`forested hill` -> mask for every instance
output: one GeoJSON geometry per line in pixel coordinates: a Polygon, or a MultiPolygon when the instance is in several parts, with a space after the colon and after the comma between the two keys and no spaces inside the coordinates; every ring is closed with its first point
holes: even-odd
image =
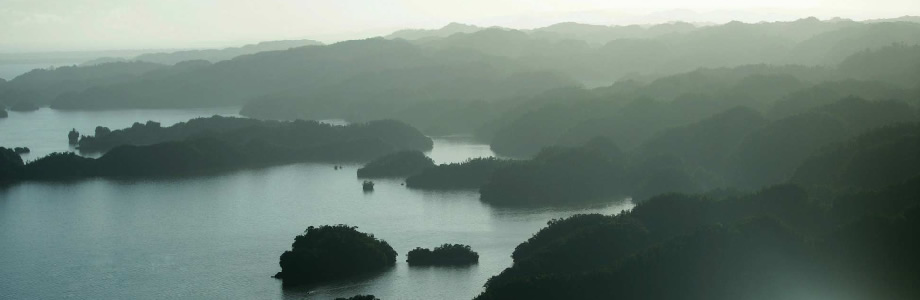
{"type": "Polygon", "coordinates": [[[270,41],[236,47],[216,49],[189,50],[170,52],[164,52],[143,54],[134,58],[134,60],[148,62],[173,65],[180,62],[194,60],[205,60],[211,62],[216,62],[231,59],[235,57],[267,51],[276,51],[299,47],[310,46],[323,45],[323,43],[312,40],[283,40],[279,41],[270,41]]]}
{"type": "MultiPolygon", "coordinates": [[[[503,155],[529,157],[546,147],[559,145],[568,146],[580,145],[598,136],[610,137],[618,146],[628,150],[638,146],[664,130],[690,124],[740,105],[756,110],[767,119],[777,120],[807,113],[812,110],[848,98],[856,97],[870,102],[883,101],[903,102],[908,107],[899,111],[910,111],[920,104],[920,46],[890,45],[876,49],[863,51],[846,58],[839,66],[821,67],[753,65],[730,68],[704,69],[667,76],[649,82],[635,81],[623,81],[604,88],[558,90],[531,98],[504,109],[496,118],[480,127],[476,133],[479,138],[490,143],[493,150],[503,155]]],[[[814,120],[819,116],[798,118],[814,120]]]]}
{"type": "MultiPolygon", "coordinates": [[[[407,31],[392,35],[392,39],[376,38],[255,53],[213,63],[202,52],[174,53],[197,59],[168,65],[139,62],[120,62],[28,72],[0,86],[0,102],[8,107],[29,107],[49,105],[54,109],[75,110],[241,106],[243,115],[269,119],[310,119],[333,118],[360,121],[387,118],[402,120],[431,135],[483,132],[487,142],[522,116],[540,110],[547,101],[569,106],[588,95],[600,106],[619,106],[641,96],[667,101],[683,98],[689,118],[662,123],[665,128],[690,122],[739,104],[763,110],[773,109],[774,102],[807,97],[805,109],[836,101],[851,94],[867,98],[892,98],[907,101],[902,95],[915,95],[915,69],[895,57],[909,57],[920,40],[920,23],[892,21],[859,22],[837,19],[824,21],[812,18],[795,21],[750,24],[738,22],[709,26],[675,23],[646,26],[602,26],[568,23],[528,30],[474,27],[455,24],[433,31],[407,31]],[[595,91],[554,94],[561,88],[603,86],[595,91]]],[[[535,142],[536,147],[515,154],[532,154],[549,143],[577,144],[594,135],[563,134],[573,126],[592,127],[585,119],[607,125],[602,107],[565,120],[546,132],[547,141],[535,142]]],[[[282,43],[252,46],[274,49],[297,45],[282,43]]],[[[778,114],[788,115],[784,107],[776,106],[778,114]]],[[[648,135],[662,128],[648,128],[648,135]]]]}
{"type": "Polygon", "coordinates": [[[432,140],[404,123],[386,120],[342,126],[335,126],[312,121],[277,122],[215,116],[210,118],[195,119],[168,127],[162,127],[157,122],[137,123],[130,128],[111,130],[100,126],[94,136],[82,137],[80,147],[105,153],[97,159],[82,157],[72,153],[56,153],[25,163],[12,150],[0,147],[0,184],[31,180],[44,181],[83,179],[93,177],[139,177],[146,178],[191,176],[233,170],[302,162],[364,162],[388,154],[404,150],[427,151],[432,148],[432,140]]]}
{"type": "MultiPolygon", "coordinates": [[[[426,101],[458,98],[457,91],[460,87],[473,87],[484,92],[463,98],[474,99],[514,96],[518,93],[531,94],[556,86],[574,84],[560,76],[547,75],[549,82],[534,82],[519,80],[525,86],[514,86],[514,74],[531,71],[502,58],[491,57],[468,51],[445,51],[425,50],[404,41],[390,41],[383,38],[344,42],[322,47],[304,47],[283,51],[263,52],[176,73],[169,76],[140,76],[130,81],[88,89],[78,93],[61,95],[52,105],[53,109],[155,108],[241,105],[247,100],[260,97],[297,96],[297,100],[312,99],[306,92],[349,99],[359,96],[362,100],[368,96],[411,95],[426,101]],[[506,85],[488,83],[509,79],[506,85]],[[451,90],[441,90],[452,86],[457,86],[451,90]]],[[[368,103],[385,102],[393,97],[374,101],[367,99],[368,103]]]]}

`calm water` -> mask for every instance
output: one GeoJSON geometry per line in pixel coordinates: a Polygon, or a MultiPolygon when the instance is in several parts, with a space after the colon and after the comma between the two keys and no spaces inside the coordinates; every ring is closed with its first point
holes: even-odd
{"type": "MultiPolygon", "coordinates": [[[[470,299],[480,292],[485,281],[511,264],[510,254],[516,245],[530,237],[550,219],[585,212],[615,213],[632,206],[626,202],[613,202],[609,206],[571,210],[530,210],[493,208],[478,201],[478,192],[423,192],[405,188],[398,179],[378,181],[373,193],[363,193],[355,172],[357,165],[348,165],[343,171],[326,164],[299,164],[189,179],[128,182],[97,179],[65,184],[21,184],[0,191],[0,298],[29,299],[322,299],[371,293],[383,299],[470,299]],[[396,268],[356,280],[295,289],[282,289],[279,281],[269,277],[278,271],[278,255],[289,249],[294,237],[309,226],[342,223],[356,226],[389,242],[400,254],[396,268]],[[407,251],[417,246],[432,247],[446,242],[470,244],[480,255],[480,264],[466,268],[409,268],[404,261],[407,251]]],[[[70,127],[89,130],[103,123],[115,128],[151,118],[166,125],[200,115],[210,115],[221,111],[127,111],[80,113],[64,113],[44,110],[29,114],[12,113],[8,120],[0,120],[0,146],[13,144],[33,147],[35,154],[67,150],[65,134],[70,127]]],[[[439,163],[459,161],[492,154],[486,145],[473,144],[461,138],[436,139],[435,149],[428,154],[439,163]]]]}
{"type": "Polygon", "coordinates": [[[215,115],[238,116],[238,108],[207,109],[193,110],[125,110],[94,112],[76,112],[58,111],[47,108],[43,108],[33,112],[19,112],[9,111],[9,118],[0,118],[0,146],[7,147],[30,147],[31,153],[22,156],[23,160],[27,161],[39,158],[53,152],[76,151],[68,145],[67,133],[73,128],[84,135],[93,135],[96,126],[104,126],[114,130],[131,126],[135,122],[143,123],[150,120],[160,122],[164,127],[198,117],[209,117],[215,115]]]}

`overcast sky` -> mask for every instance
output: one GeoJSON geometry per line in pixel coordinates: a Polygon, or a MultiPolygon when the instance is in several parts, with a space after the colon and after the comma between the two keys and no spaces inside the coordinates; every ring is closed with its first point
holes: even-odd
{"type": "Polygon", "coordinates": [[[383,35],[400,28],[436,28],[453,21],[484,26],[502,26],[518,28],[530,28],[565,21],[599,24],[655,23],[675,20],[724,22],[734,19],[749,22],[760,21],[789,20],[809,16],[816,16],[823,19],[837,16],[856,19],[886,18],[907,15],[920,15],[920,0],[701,0],[697,1],[677,0],[610,1],[588,0],[303,0],[0,0],[0,52],[219,47],[269,40],[310,38],[326,42],[383,35]]]}

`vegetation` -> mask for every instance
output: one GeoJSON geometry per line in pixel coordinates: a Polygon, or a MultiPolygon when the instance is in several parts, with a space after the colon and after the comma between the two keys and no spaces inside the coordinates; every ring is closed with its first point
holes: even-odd
{"type": "Polygon", "coordinates": [[[834,147],[826,147],[823,152],[811,156],[797,168],[790,181],[800,184],[807,185],[828,186],[836,188],[879,188],[891,183],[904,181],[917,174],[920,164],[920,123],[905,123],[875,129],[834,147]]]}
{"type": "Polygon", "coordinates": [[[277,51],[300,47],[322,45],[321,42],[310,40],[283,40],[279,41],[262,42],[255,44],[245,45],[241,47],[232,47],[220,49],[192,50],[179,51],[164,53],[149,53],[140,55],[134,58],[134,60],[148,62],[170,65],[174,65],[183,62],[201,60],[212,63],[231,59],[235,57],[267,51],[277,51]]]}
{"type": "Polygon", "coordinates": [[[453,244],[445,244],[436,247],[432,250],[418,247],[410,251],[407,255],[407,261],[410,266],[447,265],[466,265],[478,263],[479,255],[471,249],[469,245],[453,244]]]}
{"type": "Polygon", "coordinates": [[[337,298],[334,300],[381,300],[372,295],[357,295],[347,298],[337,298]]]}
{"type": "Polygon", "coordinates": [[[31,150],[27,147],[17,147],[13,148],[14,153],[19,154],[26,154],[31,152],[31,150]]]}
{"type": "Polygon", "coordinates": [[[4,108],[0,107],[0,118],[6,118],[8,117],[8,113],[4,108]]]}
{"type": "Polygon", "coordinates": [[[917,110],[902,102],[888,101],[879,101],[871,102],[856,98],[846,98],[831,104],[814,109],[810,111],[775,121],[749,134],[727,159],[729,167],[724,176],[729,179],[729,186],[752,188],[784,182],[792,176],[798,166],[825,147],[845,141],[872,128],[903,122],[917,122],[917,110]]]}
{"type": "Polygon", "coordinates": [[[494,204],[520,204],[531,205],[572,203],[576,201],[599,200],[618,195],[626,196],[623,190],[624,170],[618,148],[606,140],[598,139],[583,147],[564,149],[546,149],[533,159],[496,170],[481,187],[480,192],[482,201],[494,204]]]}
{"type": "Polygon", "coordinates": [[[142,74],[164,68],[164,65],[142,62],[115,62],[86,66],[68,66],[51,69],[36,69],[12,79],[0,88],[0,104],[4,103],[9,107],[20,101],[27,101],[36,107],[48,105],[65,94],[78,93],[93,88],[97,88],[121,82],[128,81],[142,74]]]}
{"type": "Polygon", "coordinates": [[[620,296],[632,298],[728,299],[747,298],[798,298],[825,295],[832,298],[855,295],[865,298],[909,299],[917,296],[920,290],[908,283],[917,279],[916,268],[920,266],[912,253],[920,248],[920,243],[902,241],[917,232],[919,190],[914,187],[920,177],[915,177],[909,181],[874,190],[825,198],[817,197],[794,185],[773,186],[755,193],[719,192],[694,195],[673,194],[657,196],[639,204],[632,210],[611,216],[581,215],[549,222],[548,226],[514,249],[514,265],[488,281],[485,292],[476,299],[526,298],[531,299],[594,299],[620,296]]]}
{"type": "MultiPolygon", "coordinates": [[[[488,281],[479,299],[920,299],[920,242],[920,84],[920,23],[886,20],[861,22],[807,18],[790,22],[731,23],[707,26],[679,23],[646,26],[601,26],[567,23],[524,31],[453,24],[441,29],[400,31],[387,37],[320,45],[310,41],[277,42],[232,49],[145,55],[144,59],[165,63],[117,62],[34,71],[0,84],[0,106],[24,112],[47,105],[63,110],[240,106],[242,115],[272,120],[341,118],[357,124],[337,127],[310,121],[268,121],[214,116],[165,127],[151,121],[116,130],[98,126],[91,137],[72,130],[68,137],[83,152],[105,153],[97,159],[59,152],[26,163],[16,154],[22,150],[0,148],[0,186],[24,180],[183,176],[306,161],[371,161],[357,172],[359,177],[406,177],[407,187],[423,189],[478,189],[482,202],[500,206],[563,206],[632,198],[636,207],[615,215],[581,215],[554,220],[513,251],[513,265],[488,281]],[[482,158],[437,166],[422,153],[433,146],[426,134],[473,133],[499,155],[520,159],[482,158]]],[[[396,252],[386,243],[346,225],[309,227],[279,259],[285,284],[311,284],[383,270],[395,264],[396,252]]],[[[478,262],[478,255],[465,245],[445,244],[431,250],[418,247],[407,254],[410,265],[464,265],[478,262]]],[[[361,188],[373,190],[373,182],[365,181],[361,188]]]]}
{"type": "Polygon", "coordinates": [[[381,121],[345,126],[334,126],[311,121],[279,122],[267,122],[235,118],[212,117],[204,119],[198,119],[168,127],[161,127],[158,123],[149,122],[145,125],[137,124],[130,128],[108,132],[106,128],[97,128],[97,134],[104,134],[99,137],[83,137],[81,145],[92,145],[98,149],[113,148],[97,159],[82,157],[72,153],[55,153],[26,164],[18,180],[57,180],[93,177],[156,177],[189,176],[241,169],[310,161],[334,162],[343,161],[367,161],[380,156],[403,150],[429,150],[432,146],[431,140],[407,125],[393,121],[381,121]]]}
{"type": "Polygon", "coordinates": [[[12,104],[10,107],[10,110],[20,112],[30,112],[35,111],[39,109],[39,106],[34,103],[34,102],[26,100],[22,100],[12,104]]]}
{"type": "Polygon", "coordinates": [[[491,169],[483,168],[484,163],[475,161],[432,168],[408,179],[409,187],[422,187],[423,178],[429,187],[436,183],[447,186],[444,182],[455,181],[455,185],[469,188],[479,184],[482,201],[497,205],[551,206],[580,204],[632,197],[637,202],[658,194],[671,192],[698,193],[717,188],[737,187],[749,189],[792,181],[808,185],[824,185],[834,189],[849,187],[876,187],[906,179],[917,173],[919,164],[912,163],[916,156],[917,109],[897,101],[868,101],[857,98],[846,98],[793,116],[774,120],[766,119],[753,109],[740,107],[732,108],[697,122],[661,131],[631,151],[623,152],[608,138],[596,138],[581,146],[546,148],[532,159],[493,165],[491,169]],[[848,142],[859,146],[846,146],[844,142],[854,138],[865,140],[848,142]],[[460,170],[487,170],[488,172],[467,172],[460,176],[460,170]],[[869,137],[855,137],[864,132],[869,137]]]}
{"type": "MultiPolygon", "coordinates": [[[[917,120],[917,109],[901,102],[887,101],[871,102],[856,98],[846,98],[831,104],[815,108],[808,112],[772,121],[767,120],[751,109],[734,108],[690,124],[661,131],[631,151],[622,154],[615,146],[605,150],[584,146],[545,151],[533,158],[496,172],[482,184],[481,193],[483,201],[498,204],[560,204],[581,202],[587,200],[603,200],[607,197],[630,196],[637,200],[668,192],[699,192],[720,187],[734,187],[751,188],[782,183],[794,177],[797,169],[822,150],[849,139],[872,128],[917,120]]],[[[906,137],[896,146],[889,146],[888,154],[900,161],[911,156],[913,142],[906,137]]],[[[856,176],[872,177],[872,172],[878,173],[897,163],[893,162],[873,169],[862,167],[856,176]]],[[[902,171],[898,178],[902,179],[913,174],[915,164],[899,164],[902,171]]],[[[835,161],[842,166],[847,163],[842,158],[835,161]]],[[[874,182],[891,182],[887,177],[874,182]]]]}
{"type": "Polygon", "coordinates": [[[163,128],[158,122],[136,123],[128,128],[113,131],[103,127],[96,127],[95,136],[85,136],[80,139],[78,147],[82,152],[105,152],[120,145],[146,145],[211,136],[241,144],[250,142],[273,143],[290,147],[305,147],[326,144],[332,142],[346,142],[363,139],[379,139],[382,143],[390,144],[399,149],[431,150],[433,142],[415,129],[400,122],[385,120],[345,126],[333,126],[311,121],[300,121],[288,122],[266,121],[244,118],[213,116],[208,118],[198,118],[163,128]]]}
{"type": "Polygon", "coordinates": [[[80,137],[80,135],[78,131],[75,128],[68,132],[68,141],[70,145],[77,145],[79,141],[80,137]]]}
{"type": "Polygon", "coordinates": [[[362,178],[393,177],[408,177],[420,173],[425,169],[434,166],[434,161],[419,151],[402,151],[383,156],[372,161],[357,170],[357,177],[362,178]]]}
{"type": "Polygon", "coordinates": [[[280,257],[281,272],[277,273],[275,277],[283,280],[285,284],[310,284],[327,281],[343,279],[366,273],[384,270],[394,265],[397,254],[385,241],[376,238],[372,235],[357,231],[355,227],[344,225],[309,227],[303,234],[296,237],[291,250],[283,253],[280,257]]]}
{"type": "MultiPolygon", "coordinates": [[[[414,30],[396,32],[387,39],[380,38],[323,45],[310,41],[279,41],[219,50],[188,51],[143,55],[137,60],[33,71],[0,85],[0,102],[26,100],[60,109],[169,108],[243,106],[242,115],[276,119],[314,119],[341,118],[356,122],[380,119],[399,119],[429,134],[482,132],[500,154],[510,156],[532,156],[545,146],[578,146],[603,132],[627,151],[660,130],[689,123],[739,104],[767,112],[776,102],[794,99],[817,99],[791,105],[806,110],[852,94],[872,100],[877,96],[914,93],[917,75],[915,65],[920,24],[898,20],[867,22],[807,19],[797,21],[749,24],[737,22],[701,27],[686,22],[651,26],[600,26],[566,23],[526,31],[452,24],[436,31],[414,30]],[[549,104],[538,99],[561,88],[608,85],[615,84],[553,99],[549,104]],[[836,83],[855,86],[837,91],[822,90],[819,85],[836,83]],[[661,101],[653,104],[643,100],[635,109],[624,106],[638,99],[661,101]],[[645,105],[670,107],[659,110],[645,105]],[[818,94],[806,97],[809,89],[818,94]]],[[[779,108],[784,118],[791,111],[779,108]]]]}
{"type": "MultiPolygon", "coordinates": [[[[748,65],[728,68],[706,69],[642,80],[621,80],[610,86],[592,89],[554,90],[508,106],[492,121],[486,123],[476,131],[479,138],[490,143],[493,150],[502,155],[518,157],[531,157],[544,147],[580,145],[597,136],[608,137],[626,151],[633,150],[664,130],[687,125],[700,121],[718,113],[741,106],[759,112],[762,118],[773,121],[832,106],[843,98],[864,99],[867,103],[900,101],[911,107],[895,117],[899,118],[916,111],[920,92],[914,83],[920,80],[920,73],[913,72],[920,63],[920,59],[910,53],[915,52],[920,46],[887,45],[875,51],[860,52],[836,67],[748,65]],[[892,55],[902,66],[887,68],[870,67],[872,61],[886,62],[893,59],[884,55],[892,55]],[[861,69],[850,65],[866,66],[861,69]]],[[[886,105],[876,105],[879,109],[886,105]]]]}
{"type": "Polygon", "coordinates": [[[12,149],[0,147],[0,187],[18,181],[23,177],[24,169],[24,164],[20,156],[12,149]]]}
{"type": "Polygon", "coordinates": [[[483,185],[493,172],[504,167],[515,164],[513,161],[491,157],[487,158],[478,158],[470,159],[462,163],[457,163],[443,164],[433,167],[425,169],[419,174],[411,176],[406,179],[406,186],[410,188],[423,189],[475,189],[483,185]]]}
{"type": "Polygon", "coordinates": [[[130,127],[113,131],[109,128],[100,126],[95,129],[93,136],[79,136],[78,148],[81,152],[94,153],[103,153],[113,148],[124,145],[148,145],[171,141],[179,141],[208,134],[223,133],[261,126],[279,125],[274,122],[265,122],[252,119],[215,116],[208,118],[199,118],[179,123],[169,127],[163,128],[160,123],[151,121],[144,123],[135,123],[130,127]]]}

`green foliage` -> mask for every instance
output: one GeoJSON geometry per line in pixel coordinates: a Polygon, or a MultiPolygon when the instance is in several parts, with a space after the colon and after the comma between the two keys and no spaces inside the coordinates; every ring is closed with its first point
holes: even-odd
{"type": "Polygon", "coordinates": [[[607,299],[620,297],[630,299],[737,299],[736,297],[747,299],[795,298],[800,291],[789,287],[810,275],[808,261],[809,253],[803,239],[773,220],[765,218],[759,218],[730,227],[718,226],[708,227],[688,236],[675,239],[632,256],[626,257],[609,268],[569,274],[551,273],[524,281],[516,281],[496,286],[489,285],[488,289],[476,299],[503,299],[516,298],[539,299],[607,299]]]}
{"type": "Polygon", "coordinates": [[[20,156],[11,149],[0,147],[0,186],[6,185],[19,180],[23,176],[24,168],[24,164],[20,156]]]}
{"type": "Polygon", "coordinates": [[[220,49],[192,50],[180,51],[164,53],[150,53],[137,56],[134,60],[172,65],[180,64],[184,62],[200,60],[201,61],[214,62],[231,59],[238,56],[256,53],[266,51],[274,51],[285,50],[298,47],[322,45],[321,42],[310,40],[282,40],[278,41],[270,41],[247,45],[240,47],[233,47],[220,49]]]}
{"type": "MultiPolygon", "coordinates": [[[[11,111],[24,112],[28,112],[35,111],[39,109],[39,106],[32,101],[30,100],[20,100],[11,104],[10,109],[11,111]]],[[[7,97],[10,95],[6,95],[7,97]]]]}
{"type": "Polygon", "coordinates": [[[533,159],[499,169],[494,172],[480,189],[481,201],[498,205],[547,205],[572,203],[587,201],[609,200],[609,197],[624,196],[623,189],[624,171],[617,147],[604,140],[596,140],[583,147],[563,149],[546,149],[533,159]]]}
{"type": "Polygon", "coordinates": [[[797,168],[790,181],[802,184],[857,188],[878,188],[895,182],[899,182],[920,174],[920,125],[916,123],[907,123],[883,127],[870,131],[844,143],[827,148],[823,151],[810,157],[797,168]]]}
{"type": "Polygon", "coordinates": [[[471,249],[469,245],[453,244],[444,244],[436,247],[432,250],[418,247],[410,251],[407,255],[407,261],[410,266],[416,266],[445,265],[449,266],[477,264],[479,255],[471,249]]]}
{"type": "Polygon", "coordinates": [[[425,169],[419,174],[411,176],[406,179],[406,186],[410,188],[423,189],[476,189],[483,185],[496,170],[515,164],[513,161],[489,157],[487,158],[478,158],[470,159],[462,163],[457,163],[443,164],[433,167],[425,169]]]}
{"type": "Polygon", "coordinates": [[[908,88],[915,87],[920,78],[920,45],[895,44],[890,46],[881,48],[864,50],[849,57],[839,65],[839,71],[845,74],[849,74],[862,79],[876,80],[893,83],[908,88]]]}
{"type": "Polygon", "coordinates": [[[96,160],[79,156],[73,153],[53,153],[46,156],[30,162],[25,165],[25,171],[22,179],[29,180],[68,180],[79,179],[96,176],[100,173],[96,160]]]}
{"type": "Polygon", "coordinates": [[[381,300],[372,295],[357,295],[347,298],[335,298],[335,300],[381,300]]]}
{"type": "Polygon", "coordinates": [[[357,177],[362,178],[393,177],[408,177],[419,173],[428,168],[435,166],[434,161],[423,153],[419,151],[401,151],[380,157],[370,162],[363,167],[357,170],[357,177]]]}
{"type": "MultiPolygon", "coordinates": [[[[498,117],[500,121],[488,122],[476,133],[480,138],[491,143],[493,150],[502,155],[530,157],[545,147],[560,145],[570,146],[579,145],[597,136],[608,137],[626,150],[633,149],[664,130],[694,123],[729,109],[742,106],[766,112],[769,119],[776,120],[815,110],[853,96],[877,102],[894,100],[911,104],[920,103],[916,87],[920,75],[909,73],[916,70],[920,63],[908,46],[881,44],[879,50],[857,54],[837,68],[825,67],[750,65],[725,68],[703,69],[656,78],[648,82],[636,81],[621,81],[611,86],[587,90],[557,90],[541,95],[505,111],[498,117]],[[859,72],[859,65],[871,64],[872,61],[898,61],[898,68],[867,68],[863,74],[859,72]]],[[[902,108],[901,112],[916,111],[902,108]]],[[[877,126],[876,122],[865,127],[877,126]]]]}
{"type": "Polygon", "coordinates": [[[49,104],[60,96],[72,93],[79,93],[91,88],[129,81],[142,74],[167,67],[163,65],[144,62],[114,62],[88,66],[68,66],[51,69],[36,69],[12,79],[6,85],[7,93],[0,92],[0,103],[5,102],[10,105],[23,100],[42,106],[49,104]]]}
{"type": "Polygon", "coordinates": [[[729,165],[725,176],[730,179],[729,186],[755,187],[783,182],[792,177],[796,168],[805,162],[808,158],[827,146],[844,141],[870,129],[890,124],[915,121],[917,114],[915,109],[901,102],[881,101],[871,102],[856,98],[848,98],[812,110],[808,112],[777,120],[747,135],[744,140],[728,158],[729,165]]]}
{"type": "Polygon", "coordinates": [[[725,168],[725,153],[731,153],[741,142],[745,136],[767,124],[767,120],[756,111],[746,107],[737,107],[714,115],[710,117],[686,126],[672,128],[660,132],[638,147],[635,151],[636,159],[647,158],[664,155],[676,157],[710,170],[717,171],[725,168]]]}
{"type": "Polygon", "coordinates": [[[349,139],[379,139],[400,149],[410,149],[429,150],[433,142],[417,130],[400,122],[385,120],[339,127],[310,121],[280,122],[231,117],[214,116],[207,118],[198,118],[176,124],[169,127],[161,127],[159,123],[149,121],[145,124],[136,123],[131,127],[112,131],[98,128],[96,136],[84,136],[80,139],[78,147],[82,152],[105,152],[120,145],[149,145],[165,142],[212,136],[225,141],[241,145],[256,142],[279,144],[288,147],[311,147],[332,142],[343,142],[349,139]]]}
{"type": "Polygon", "coordinates": [[[850,79],[846,80],[825,82],[787,94],[781,99],[773,103],[768,115],[774,119],[783,118],[810,111],[822,106],[832,104],[842,99],[856,97],[873,101],[891,100],[895,99],[907,102],[917,103],[917,98],[911,95],[910,91],[884,82],[876,81],[865,81],[850,79]]]}
{"type": "Polygon", "coordinates": [[[377,239],[372,235],[357,231],[355,227],[344,225],[309,227],[304,234],[296,237],[291,250],[283,253],[280,257],[280,264],[282,271],[274,276],[283,280],[285,284],[311,284],[326,281],[343,279],[370,272],[376,272],[394,266],[397,254],[386,241],[377,239]]]}
{"type": "Polygon", "coordinates": [[[82,138],[80,146],[109,151],[97,159],[87,158],[71,153],[55,153],[24,165],[25,172],[19,180],[57,180],[96,177],[156,177],[191,176],[233,170],[309,161],[335,162],[346,161],[366,161],[401,150],[431,150],[432,141],[413,128],[399,122],[386,120],[345,126],[334,126],[313,121],[278,122],[214,116],[210,118],[197,119],[163,128],[157,122],[137,123],[129,128],[108,132],[104,129],[96,130],[103,135],[82,138]]]}
{"type": "Polygon", "coordinates": [[[920,293],[916,286],[918,261],[914,257],[919,245],[912,237],[918,233],[920,191],[917,187],[918,178],[883,189],[834,196],[832,209],[814,201],[804,189],[791,185],[775,186],[752,194],[720,193],[693,195],[670,194],[657,196],[639,204],[632,210],[611,216],[595,215],[579,215],[549,222],[547,226],[514,250],[514,265],[488,281],[485,292],[476,299],[526,298],[531,299],[604,299],[622,297],[634,299],[806,299],[817,296],[835,298],[850,296],[860,299],[911,299],[920,293]]]}

